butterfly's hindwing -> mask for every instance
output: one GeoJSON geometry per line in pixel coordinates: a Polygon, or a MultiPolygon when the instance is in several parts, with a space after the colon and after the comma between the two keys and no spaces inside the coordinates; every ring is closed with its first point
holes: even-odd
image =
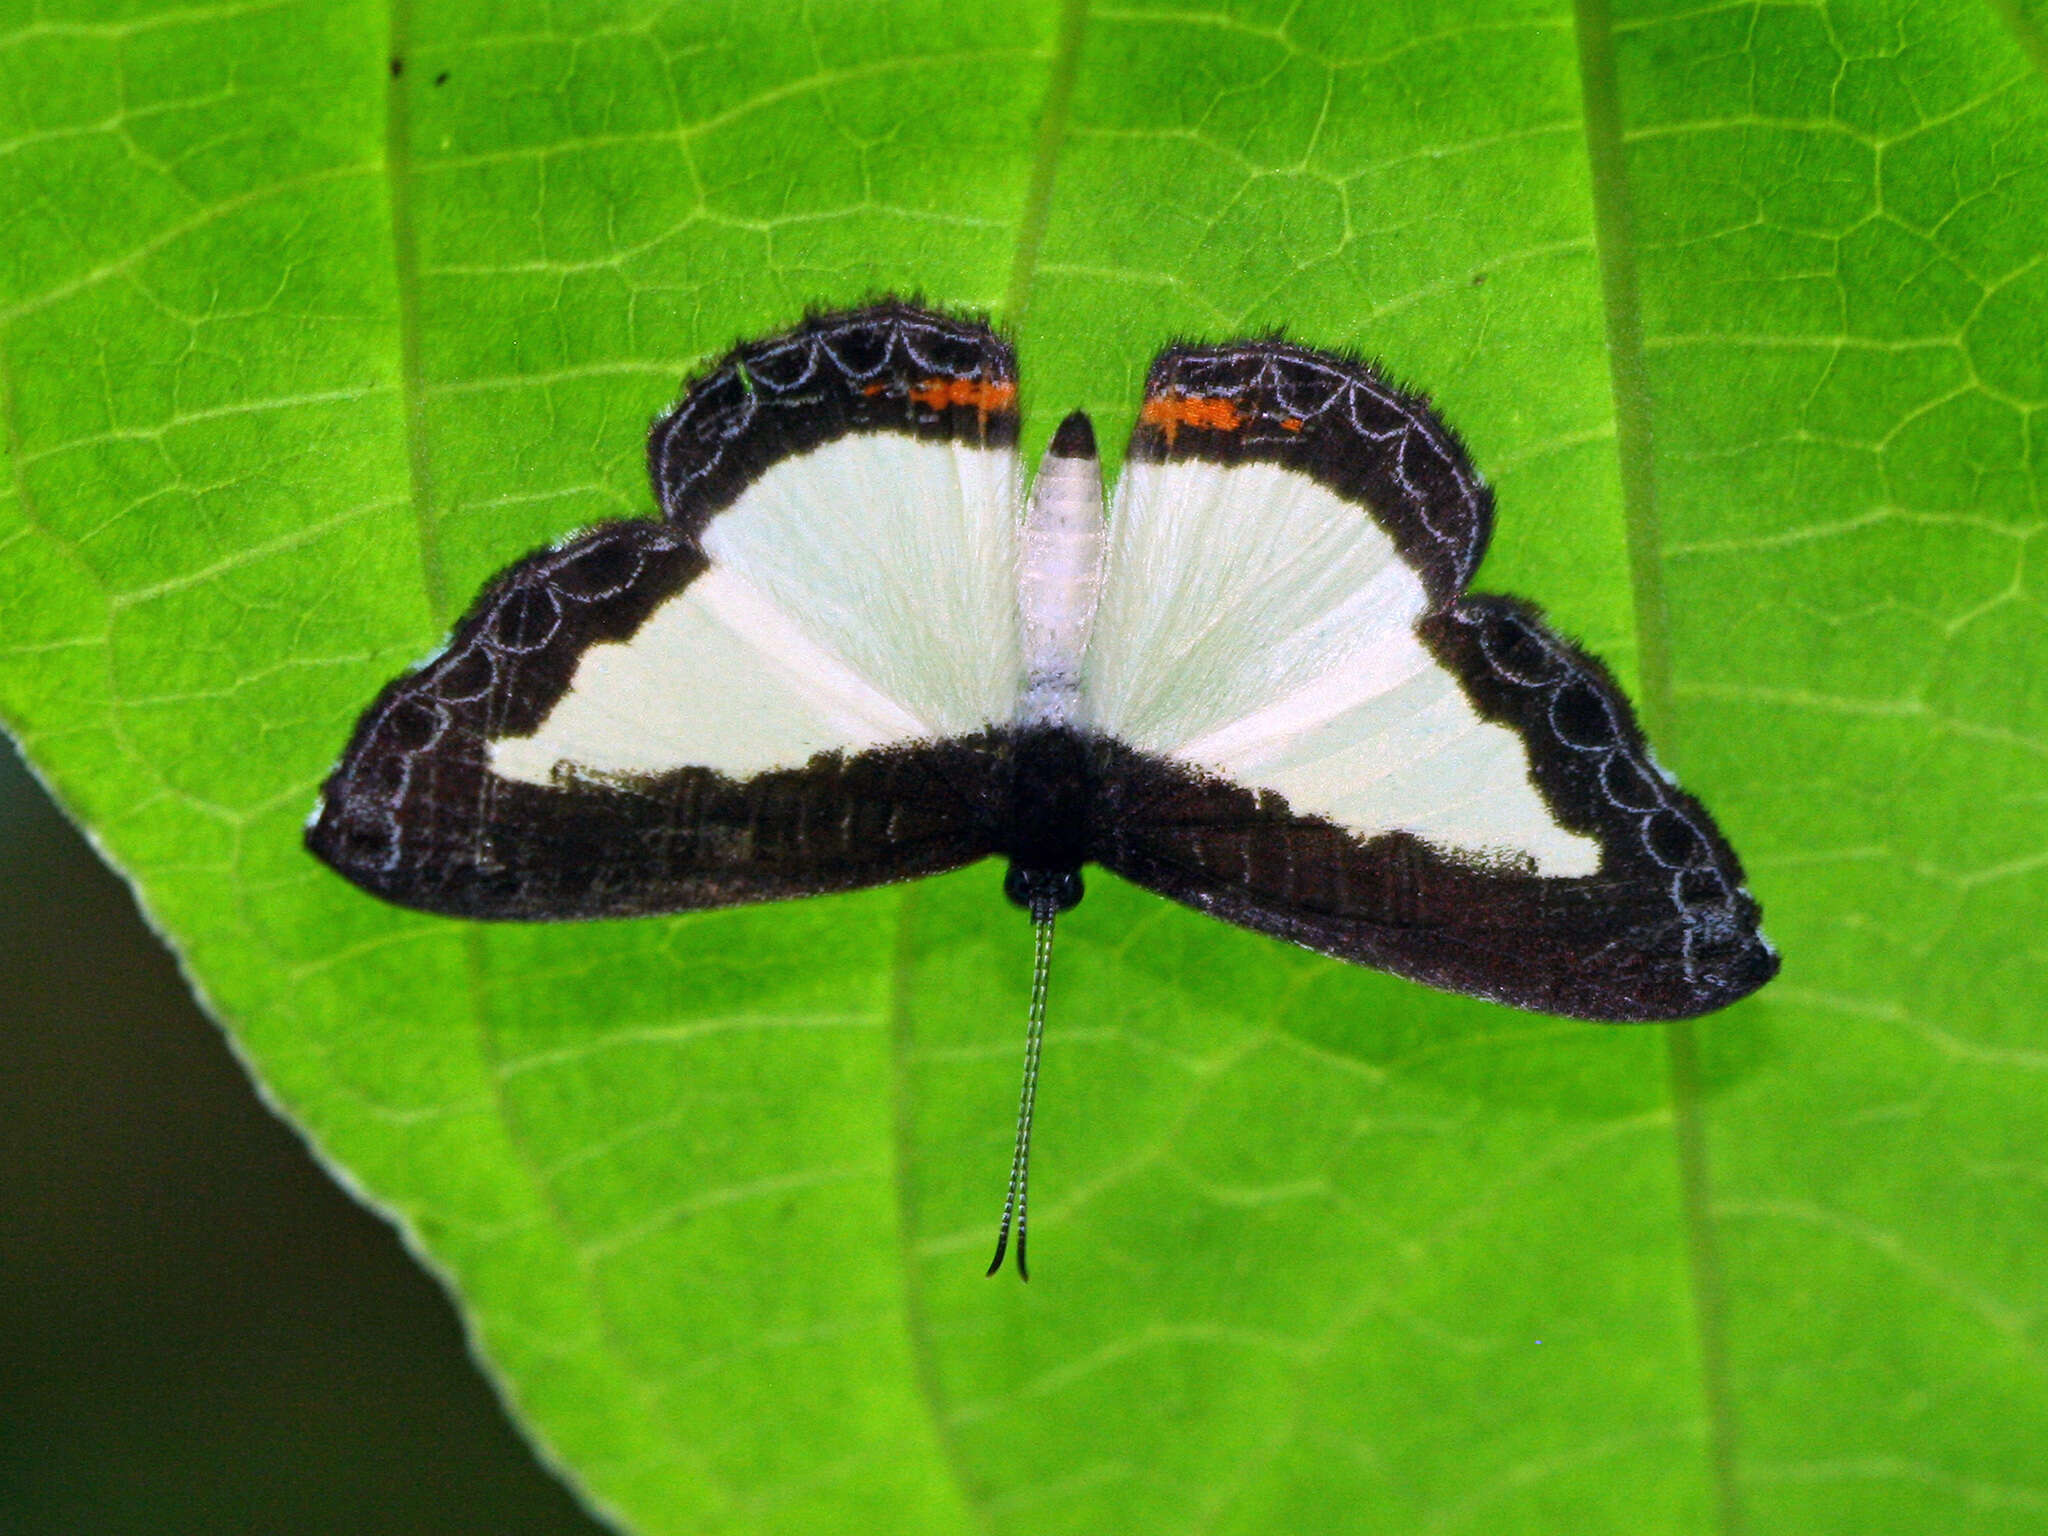
{"type": "Polygon", "coordinates": [[[596,774],[567,765],[543,783],[507,776],[494,768],[496,750],[542,723],[593,645],[621,642],[704,568],[702,557],[670,530],[650,522],[608,526],[512,568],[487,591],[442,655],[390,686],[365,714],[326,789],[307,841],[314,851],[361,886],[402,905],[454,915],[527,920],[641,914],[843,889],[953,868],[987,853],[985,800],[994,781],[985,744],[913,741],[854,752],[823,751],[799,766],[735,777],[698,764],[636,774],[596,774]],[[591,579],[599,571],[628,578],[608,590],[591,579]]]}
{"type": "Polygon", "coordinates": [[[1623,956],[1595,964],[1630,968],[1607,988],[1606,1007],[1615,1011],[1660,995],[1687,1014],[1714,1008],[1752,992],[1776,974],[1779,958],[1760,933],[1761,908],[1747,889],[1740,862],[1710,814],[1657,764],[1625,695],[1600,661],[1550,631],[1533,605],[1495,596],[1471,595],[1424,621],[1421,632],[1434,653],[1459,676],[1483,716],[1509,726],[1529,744],[1533,779],[1561,823],[1600,842],[1602,870],[1587,886],[1597,897],[1633,914],[1623,956]]]}
{"type": "MultiPolygon", "coordinates": [[[[1604,864],[1591,875],[1546,878],[1513,863],[1460,856],[1404,831],[1365,836],[1318,816],[1297,814],[1282,796],[1105,741],[1097,744],[1101,804],[1094,858],[1132,881],[1228,921],[1440,988],[1546,1012],[1611,1021],[1678,1018],[1708,1011],[1753,991],[1776,972],[1776,957],[1757,932],[1759,913],[1732,852],[1699,805],[1650,765],[1625,725],[1603,749],[1584,748],[1586,760],[1550,773],[1550,790],[1580,828],[1600,838],[1604,864]]],[[[1558,687],[1601,688],[1598,672],[1576,669],[1558,687]]],[[[1618,696],[1601,689],[1603,710],[1614,712],[1618,696]]]]}

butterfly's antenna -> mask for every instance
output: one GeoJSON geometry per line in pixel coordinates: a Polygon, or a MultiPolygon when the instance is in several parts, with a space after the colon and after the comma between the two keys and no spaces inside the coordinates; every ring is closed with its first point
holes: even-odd
{"type": "Polygon", "coordinates": [[[1028,1280],[1026,1256],[1029,1153],[1055,921],[1058,908],[1051,897],[1040,897],[1033,901],[1030,910],[1034,931],[1034,964],[1027,1024],[1027,1036],[1016,1140],[1006,1199],[995,1254],[986,1274],[993,1277],[1002,1267],[1014,1218],[1019,1279],[1028,1280]]]}

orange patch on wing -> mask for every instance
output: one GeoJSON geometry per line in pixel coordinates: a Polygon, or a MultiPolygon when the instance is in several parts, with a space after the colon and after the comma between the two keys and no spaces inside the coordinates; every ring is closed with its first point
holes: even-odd
{"type": "Polygon", "coordinates": [[[1300,432],[1303,428],[1303,419],[1296,417],[1282,418],[1280,424],[1283,429],[1292,432],[1300,432]]]}
{"type": "Polygon", "coordinates": [[[1145,423],[1163,428],[1170,448],[1182,426],[1224,431],[1235,431],[1245,419],[1236,404],[1227,398],[1172,394],[1146,399],[1140,417],[1145,423]]]}
{"type": "Polygon", "coordinates": [[[985,415],[1005,411],[1014,407],[1017,392],[1015,383],[1007,381],[990,381],[961,377],[927,379],[914,385],[908,391],[910,400],[935,410],[957,407],[970,407],[985,415]]]}

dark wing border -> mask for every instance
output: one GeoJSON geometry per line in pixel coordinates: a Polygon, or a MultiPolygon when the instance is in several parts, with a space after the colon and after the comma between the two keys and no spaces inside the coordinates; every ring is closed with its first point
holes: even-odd
{"type": "Polygon", "coordinates": [[[1368,508],[1421,579],[1433,604],[1445,603],[1464,590],[1485,552],[1493,525],[1493,498],[1456,433],[1433,411],[1426,396],[1401,389],[1365,358],[1321,352],[1275,339],[1213,346],[1175,345],[1161,353],[1148,371],[1145,400],[1127,452],[1134,461],[1276,462],[1309,476],[1347,500],[1368,508]]]}
{"type": "Polygon", "coordinates": [[[886,431],[993,447],[1015,447],[1018,431],[1016,357],[1011,344],[982,320],[952,316],[907,299],[888,298],[855,308],[815,313],[788,333],[737,346],[689,384],[681,402],[652,425],[648,446],[649,467],[657,498],[670,522],[694,536],[774,463],[854,433],[886,431]]]}

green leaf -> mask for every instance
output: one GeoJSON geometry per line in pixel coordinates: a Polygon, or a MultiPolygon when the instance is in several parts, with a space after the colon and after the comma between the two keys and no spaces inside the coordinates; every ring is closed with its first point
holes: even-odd
{"type": "Polygon", "coordinates": [[[2043,1154],[2048,632],[2027,575],[2048,452],[2048,50],[2039,3],[1555,4],[1101,6],[453,4],[314,0],[197,8],[103,0],[47,21],[20,0],[0,12],[1,711],[52,784],[125,871],[272,1097],[455,1287],[485,1360],[544,1452],[599,1506],[639,1531],[2014,1532],[2048,1513],[2043,1154]],[[1034,445],[1075,404],[1119,438],[1150,354],[1169,337],[1264,331],[1370,350],[1436,395],[1498,487],[1502,525],[1481,584],[1530,595],[1637,682],[1660,745],[1744,850],[1787,968],[1759,998],[1689,1029],[1596,1029],[1448,999],[1221,928],[1105,878],[1062,930],[1040,1124],[1034,1282],[981,1279],[1007,1148],[1028,942],[987,868],[903,890],[671,921],[488,930],[383,909],[303,855],[298,828],[358,709],[510,558],[597,518],[650,512],[641,441],[682,374],[732,341],[886,288],[989,309],[1018,329],[1034,445]]]}

